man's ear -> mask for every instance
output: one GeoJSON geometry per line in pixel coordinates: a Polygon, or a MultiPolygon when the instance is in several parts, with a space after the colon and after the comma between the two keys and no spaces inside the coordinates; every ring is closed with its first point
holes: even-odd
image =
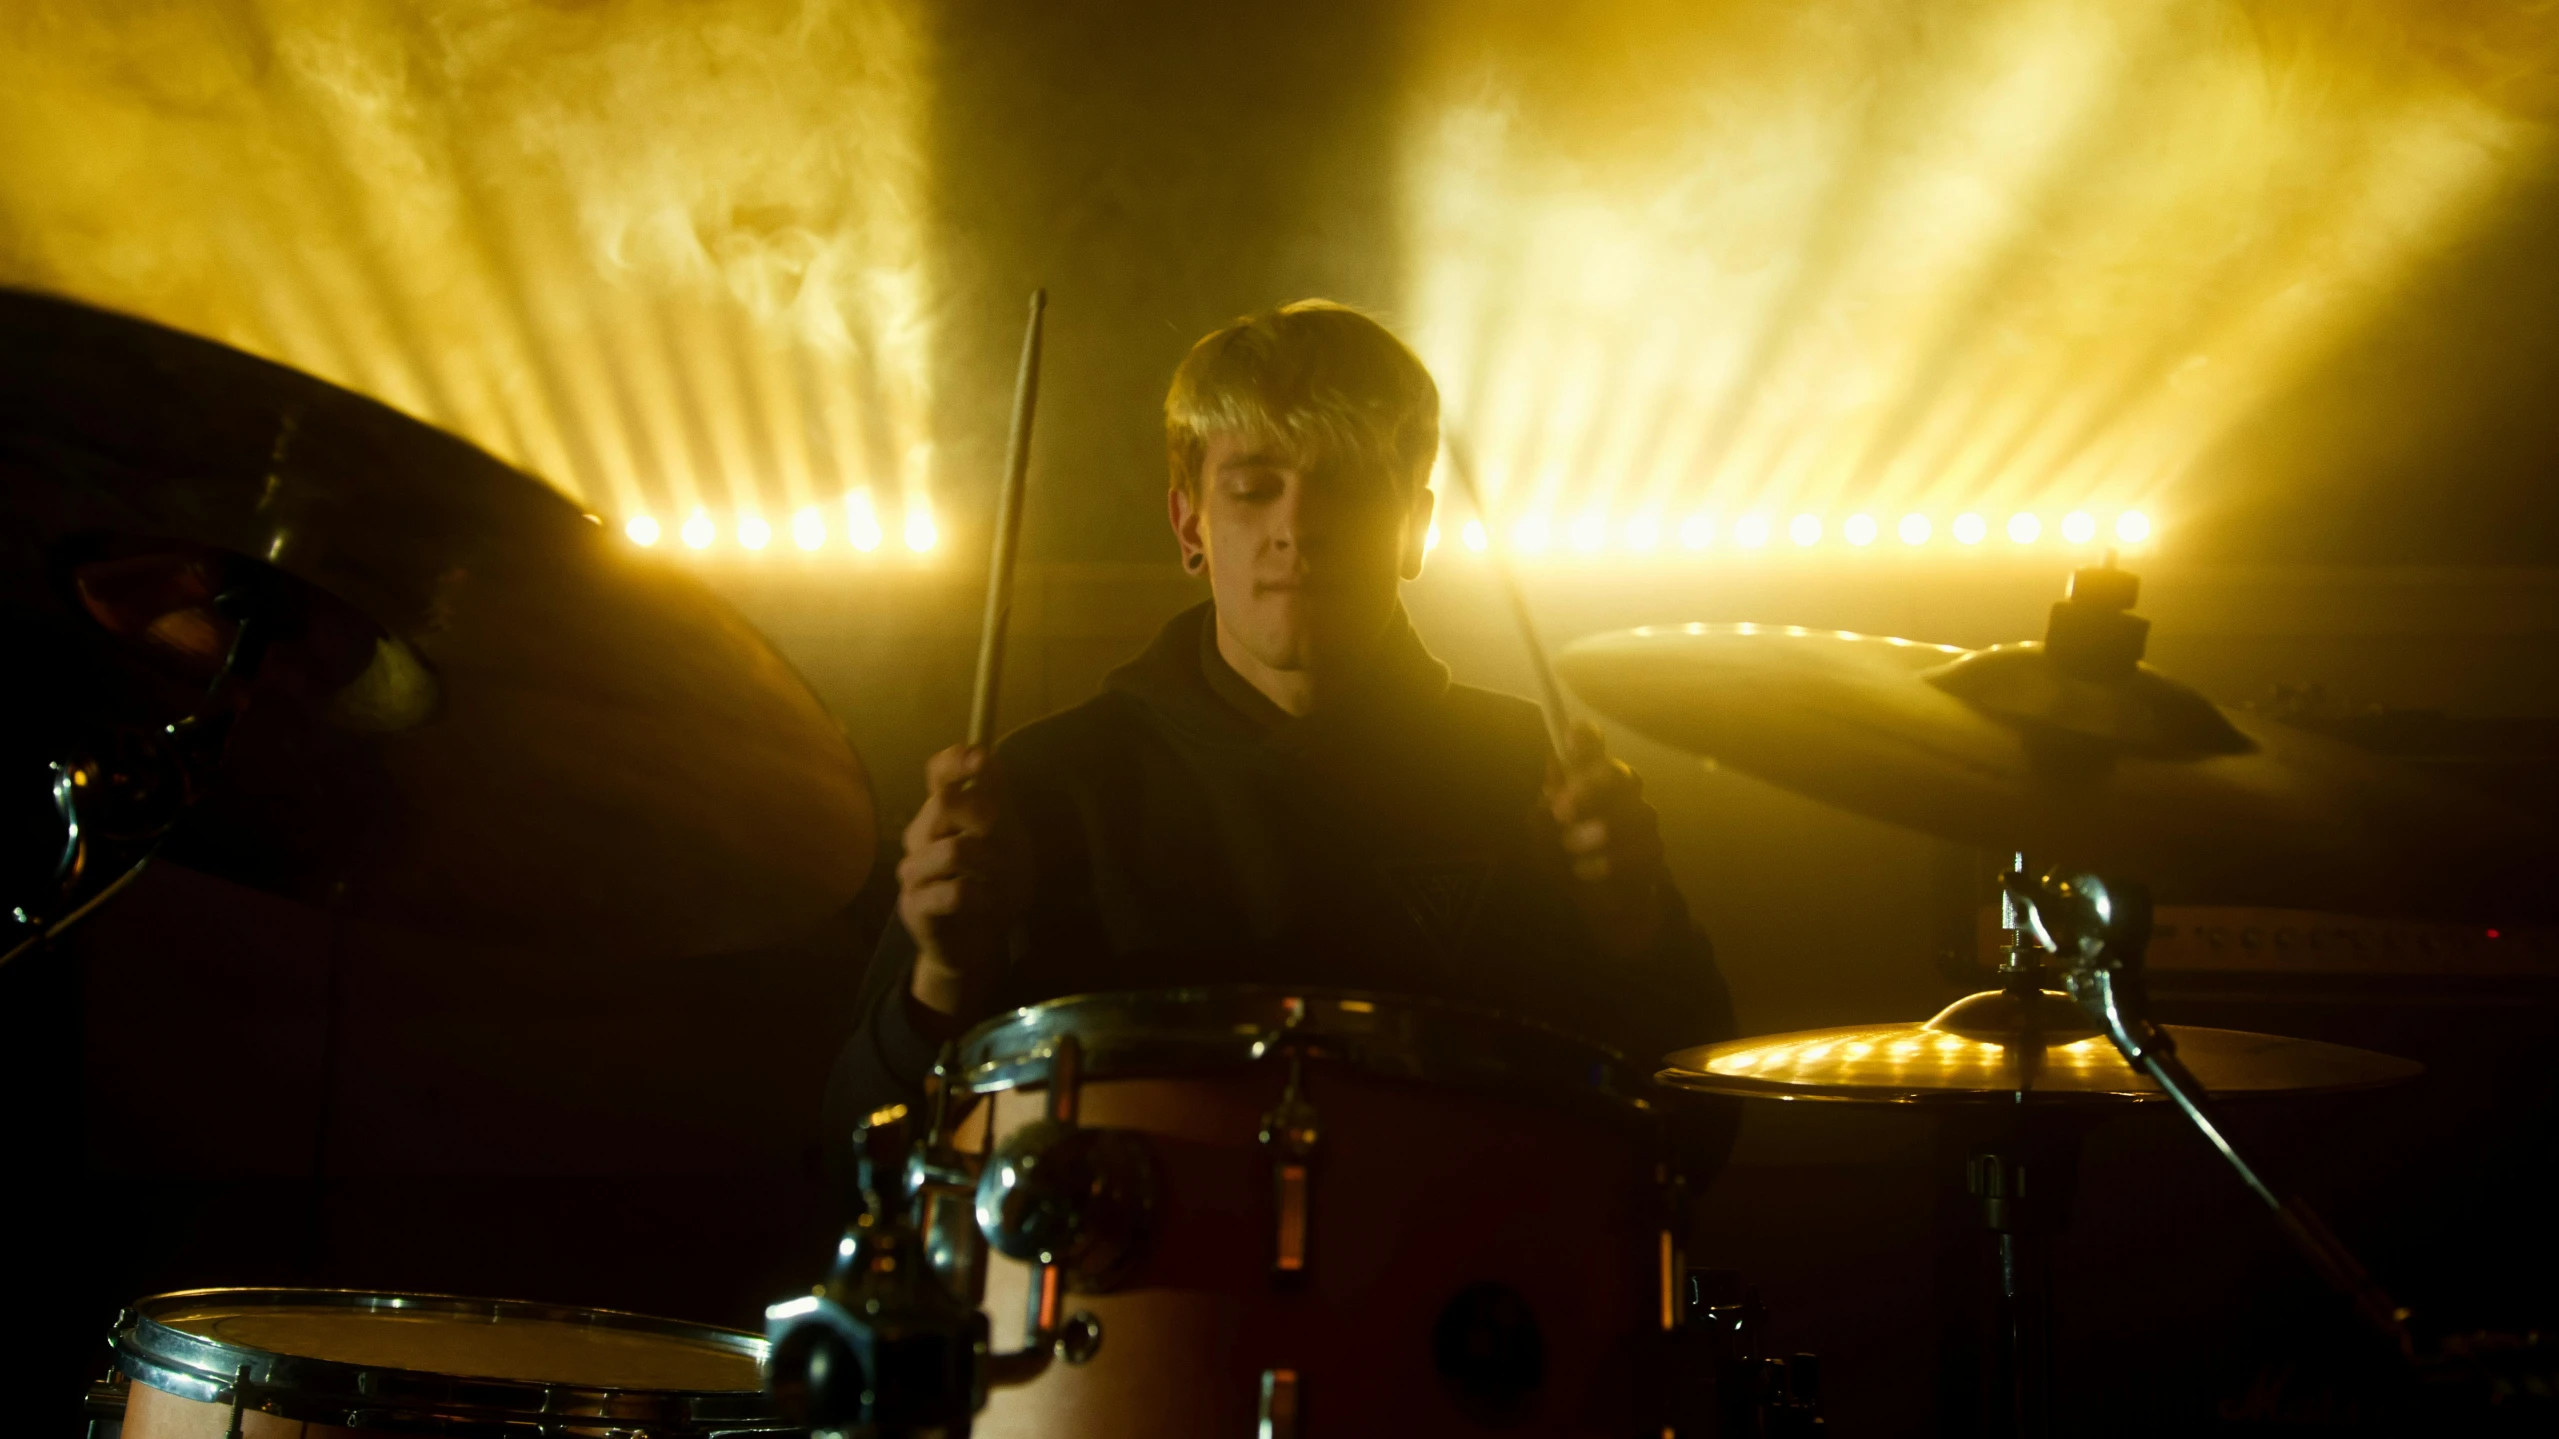
{"type": "Polygon", "coordinates": [[[1177,485],[1168,487],[1167,502],[1168,521],[1181,548],[1185,568],[1194,575],[1204,570],[1207,543],[1203,523],[1203,510],[1194,495],[1177,485]]]}
{"type": "Polygon", "coordinates": [[[1403,548],[1399,561],[1400,578],[1408,581],[1418,579],[1422,572],[1427,546],[1426,539],[1435,511],[1436,495],[1425,485],[1417,486],[1406,520],[1403,548]]]}

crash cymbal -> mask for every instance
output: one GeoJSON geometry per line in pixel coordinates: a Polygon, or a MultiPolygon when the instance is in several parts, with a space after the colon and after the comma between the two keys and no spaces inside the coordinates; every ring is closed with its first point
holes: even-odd
{"type": "Polygon", "coordinates": [[[1748,624],[1653,627],[1584,638],[1557,654],[1557,671],[1595,709],[1654,739],[1852,811],[1999,852],[2024,851],[2038,864],[2093,869],[2148,883],[2165,903],[2270,905],[2341,913],[2495,917],[2530,907],[2550,849],[2545,832],[2520,815],[2343,744],[2210,702],[2138,662],[2138,636],[2091,660],[2070,648],[2073,601],[2056,606],[2054,640],[1979,651],[1843,632],[1748,624]]]}
{"type": "MultiPolygon", "coordinates": [[[[2016,1023],[2016,1003],[1998,990],[1968,997],[1927,1022],[1849,1026],[1750,1038],[1681,1051],[1668,1056],[1658,1078],[1671,1087],[1737,1096],[1878,1103],[2012,1102],[2021,1090],[2046,1099],[2094,1102],[2149,1102],[2168,1098],[2148,1076],[2134,1070],[2108,1040],[2087,1026],[2065,994],[2044,992],[2041,1028],[2016,1023]]],[[[2185,1063],[2216,1097],[2239,1098],[2348,1090],[2392,1084],[2416,1077],[2424,1068],[2411,1061],[2347,1046],[2216,1028],[2165,1025],[2185,1063]]]]}
{"type": "Polygon", "coordinates": [[[0,665],[32,704],[14,716],[5,764],[43,764],[42,746],[103,727],[165,724],[202,696],[234,633],[241,595],[272,620],[263,662],[241,696],[213,779],[168,843],[180,861],[389,924],[573,948],[598,958],[695,954],[749,947],[798,933],[845,904],[866,880],[875,841],[869,786],[840,728],[772,647],[698,582],[617,544],[570,500],[459,439],[362,397],[206,340],[46,296],[0,291],[0,665]]]}

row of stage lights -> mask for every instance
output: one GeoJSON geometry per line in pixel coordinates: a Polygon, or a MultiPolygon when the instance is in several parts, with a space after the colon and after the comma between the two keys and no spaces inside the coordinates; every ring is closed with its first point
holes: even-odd
{"type": "MultiPolygon", "coordinates": [[[[1792,516],[1780,531],[1772,517],[1755,513],[1737,517],[1726,531],[1712,515],[1691,515],[1667,531],[1659,517],[1640,514],[1613,531],[1605,515],[1585,514],[1568,523],[1559,537],[1550,521],[1538,515],[1521,521],[1510,534],[1510,548],[1531,556],[1559,549],[1587,553],[1607,550],[1613,537],[1627,552],[1646,553],[1671,548],[1702,552],[1724,542],[1739,550],[1769,549],[1780,538],[1798,548],[1813,548],[1831,537],[1824,518],[1809,513],[1792,516]]],[[[818,507],[800,509],[787,525],[787,541],[803,551],[818,551],[839,538],[859,552],[876,552],[887,538],[881,523],[867,506],[849,505],[841,532],[832,530],[818,507]]],[[[2122,545],[2141,545],[2153,535],[2150,519],[2138,510],[2119,511],[2107,526],[2091,511],[2074,510],[2056,526],[2061,541],[2078,546],[2095,542],[2104,528],[2122,545]]],[[[900,536],[907,550],[920,554],[934,549],[940,535],[929,510],[919,505],[908,509],[900,536]]],[[[673,538],[694,551],[709,549],[720,537],[719,525],[698,507],[674,532],[673,538]]],[[[1945,525],[1946,536],[1959,546],[1979,546],[1991,538],[1991,522],[1978,512],[1964,512],[1945,525]]],[[[729,538],[742,549],[761,552],[780,538],[767,520],[751,515],[737,521],[729,538]]],[[[1907,513],[1894,522],[1891,536],[1905,547],[1925,546],[1938,536],[1936,524],[1927,514],[1907,513]]],[[[1884,537],[1881,521],[1861,512],[1841,522],[1836,537],[1853,548],[1872,547],[1884,537]]],[[[2046,524],[2037,513],[2022,511],[2010,515],[2000,530],[2012,545],[2032,545],[2046,539],[2046,524]]],[[[642,547],[654,547],[669,537],[657,519],[641,514],[625,522],[625,536],[642,547]]],[[[1481,519],[1468,519],[1459,530],[1462,547],[1478,553],[1489,549],[1492,536],[1481,519]]],[[[1442,533],[1436,522],[1428,530],[1426,548],[1437,549],[1442,533]]]]}
{"type": "MultiPolygon", "coordinates": [[[[1614,529],[1604,514],[1583,514],[1558,530],[1546,516],[1532,516],[1519,522],[1510,533],[1510,548],[1526,555],[1561,549],[1593,554],[1610,548],[1612,539],[1625,550],[1641,554],[1671,548],[1702,552],[1721,542],[1740,550],[1768,549],[1781,538],[1797,548],[1813,548],[1833,536],[1823,516],[1797,513],[1780,530],[1772,517],[1757,513],[1739,516],[1725,530],[1711,514],[1690,515],[1669,528],[1658,515],[1637,515],[1614,529]]],[[[2114,542],[2136,546],[2152,538],[2153,526],[2143,511],[2127,510],[2116,513],[2108,526],[2089,510],[2074,510],[2055,526],[2062,542],[2081,546],[2096,542],[2102,531],[2110,531],[2114,542]]],[[[1840,522],[1836,537],[1853,548],[1871,547],[1884,537],[1883,524],[1872,514],[1857,513],[1840,522]]],[[[1964,512],[1946,524],[1945,533],[1957,546],[1979,546],[1991,537],[1991,521],[1978,512],[1964,512]]],[[[1921,547],[1938,537],[1937,524],[1930,516],[1916,512],[1902,515],[1892,526],[1892,537],[1906,547],[1921,547]]],[[[2022,510],[2009,516],[2000,530],[2013,545],[2031,546],[2048,538],[2043,516],[2022,510]]],[[[1489,548],[1492,536],[1481,519],[1467,519],[1459,533],[1464,548],[1479,553],[1489,548]]],[[[1426,548],[1437,548],[1441,529],[1435,522],[1427,535],[1426,548]]]]}
{"type": "MultiPolygon", "coordinates": [[[[838,539],[860,552],[876,552],[887,536],[875,513],[866,505],[848,502],[846,518],[840,530],[831,529],[821,508],[805,507],[792,516],[786,531],[789,543],[804,551],[817,551],[838,539]]],[[[929,509],[919,505],[908,508],[900,535],[906,549],[919,554],[932,550],[940,536],[929,509]]],[[[720,528],[706,510],[697,508],[672,534],[685,548],[707,550],[720,538],[720,528]]],[[[758,515],[738,519],[729,537],[738,546],[750,551],[763,551],[778,539],[773,525],[758,515]]],[[[643,513],[624,522],[624,534],[641,547],[655,547],[670,536],[657,519],[643,513]]]]}

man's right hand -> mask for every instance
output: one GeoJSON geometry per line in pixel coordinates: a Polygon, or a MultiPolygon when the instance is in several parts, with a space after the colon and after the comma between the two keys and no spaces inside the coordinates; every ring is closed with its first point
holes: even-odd
{"type": "Polygon", "coordinates": [[[927,798],[903,836],[904,856],[898,867],[898,913],[918,948],[908,990],[918,1004],[947,1021],[972,1019],[998,979],[1010,930],[1027,905],[1029,868],[1019,827],[1005,814],[1000,774],[988,749],[961,745],[935,753],[926,764],[927,798]]]}

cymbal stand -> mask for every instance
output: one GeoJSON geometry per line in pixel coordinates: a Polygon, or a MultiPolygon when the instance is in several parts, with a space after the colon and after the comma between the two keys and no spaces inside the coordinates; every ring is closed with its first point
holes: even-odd
{"type": "Polygon", "coordinates": [[[2281,1230],[2323,1279],[2352,1304],[2357,1314],[2404,1358],[2415,1357],[2406,1309],[2398,1307],[2305,1201],[2276,1194],[2217,1123],[2209,1093],[2177,1056],[2172,1036],[2149,1018],[2143,963],[2152,919],[2147,892],[2093,875],[2028,877],[2021,872],[2002,877],[2004,892],[2018,901],[2037,942],[2057,959],[2067,990],[2131,1065],[2150,1076],[2209,1145],[2273,1213],[2281,1230]]]}
{"type": "MultiPolygon", "coordinates": [[[[2035,1105],[2034,1085],[2051,1031],[2079,1028],[2076,1009],[2046,986],[2055,979],[2031,933],[2026,904],[2002,888],[2000,989],[1972,997],[1957,1008],[1977,1015],[1983,1028],[1959,1030],[2007,1046],[2015,1081],[2014,1100],[1991,1113],[1949,1117],[1948,1140],[1963,1161],[1963,1179],[1985,1243],[1965,1261],[1980,1268],[1962,1288],[1981,1295],[1978,1363],[1962,1366],[1974,1371],[1979,1431],[1993,1439],[2029,1439],[2052,1432],[2051,1238],[2066,1226],[2076,1178],[2080,1125],[2074,1116],[2035,1105]]],[[[2017,854],[2011,864],[2022,872],[2026,856],[2017,854]]]]}

